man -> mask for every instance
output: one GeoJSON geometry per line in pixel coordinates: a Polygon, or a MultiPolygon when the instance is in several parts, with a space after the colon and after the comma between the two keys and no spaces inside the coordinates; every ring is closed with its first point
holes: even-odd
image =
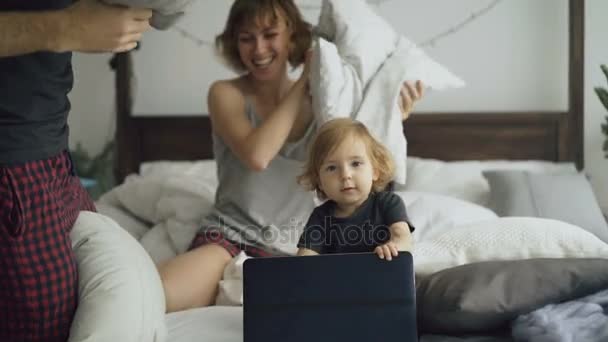
{"type": "Polygon", "coordinates": [[[81,210],[94,210],[93,204],[74,173],[68,150],[68,130],[67,120],[70,104],[67,96],[73,85],[71,51],[90,52],[121,52],[133,49],[149,26],[150,10],[103,5],[95,0],[40,0],[36,1],[2,0],[0,4],[0,342],[66,341],[78,301],[78,280],[76,266],[69,236],[72,226],[81,210]]]}

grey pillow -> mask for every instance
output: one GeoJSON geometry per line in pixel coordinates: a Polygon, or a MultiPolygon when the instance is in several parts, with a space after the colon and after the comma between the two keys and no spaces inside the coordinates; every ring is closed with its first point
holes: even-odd
{"type": "Polygon", "coordinates": [[[441,271],[417,281],[417,297],[418,321],[421,332],[437,334],[471,334],[490,333],[508,328],[508,324],[519,315],[528,313],[545,305],[579,298],[599,291],[608,287],[608,259],[583,259],[561,258],[559,259],[532,259],[509,261],[495,261],[476,263],[460,266],[441,271]]]}
{"type": "Polygon", "coordinates": [[[581,227],[594,234],[603,241],[608,243],[608,227],[589,182],[582,173],[570,174],[546,174],[509,170],[507,171],[484,171],[483,175],[488,180],[490,187],[490,196],[489,207],[500,216],[529,216],[560,220],[581,227]]]}

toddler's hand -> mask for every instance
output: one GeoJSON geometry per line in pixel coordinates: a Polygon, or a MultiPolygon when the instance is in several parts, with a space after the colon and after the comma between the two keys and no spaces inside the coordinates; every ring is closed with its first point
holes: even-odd
{"type": "Polygon", "coordinates": [[[374,253],[376,253],[380,259],[386,259],[387,261],[391,261],[393,257],[397,257],[398,255],[398,251],[397,246],[392,242],[390,241],[386,243],[375,248],[374,253]]]}

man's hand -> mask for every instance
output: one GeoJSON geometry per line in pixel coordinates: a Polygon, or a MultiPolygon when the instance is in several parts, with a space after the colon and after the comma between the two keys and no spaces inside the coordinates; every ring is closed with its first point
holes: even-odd
{"type": "Polygon", "coordinates": [[[58,37],[57,46],[57,51],[104,52],[121,52],[128,51],[136,47],[144,32],[150,28],[149,20],[152,15],[152,11],[148,9],[130,8],[104,4],[96,0],[80,0],[62,12],[64,19],[62,29],[58,37]]]}

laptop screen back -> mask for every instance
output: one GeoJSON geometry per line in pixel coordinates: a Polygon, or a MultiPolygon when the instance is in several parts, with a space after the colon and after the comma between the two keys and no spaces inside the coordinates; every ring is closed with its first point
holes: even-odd
{"type": "Polygon", "coordinates": [[[245,261],[244,269],[244,342],[272,342],[276,341],[311,342],[339,341],[356,342],[396,339],[400,341],[417,341],[414,274],[411,253],[402,253],[391,261],[382,260],[372,253],[357,254],[325,255],[301,257],[252,258],[245,261]]]}

